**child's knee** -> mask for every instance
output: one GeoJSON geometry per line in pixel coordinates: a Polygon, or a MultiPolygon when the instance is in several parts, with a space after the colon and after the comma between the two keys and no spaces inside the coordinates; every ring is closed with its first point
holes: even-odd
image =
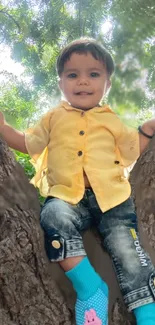
{"type": "Polygon", "coordinates": [[[48,258],[52,261],[61,261],[68,257],[74,256],[74,251],[77,257],[77,251],[83,252],[83,245],[81,236],[78,232],[75,225],[75,221],[76,215],[68,203],[55,198],[50,199],[44,206],[41,212],[40,222],[42,227],[44,231],[45,247],[48,258]]]}
{"type": "Polygon", "coordinates": [[[69,204],[59,199],[55,198],[51,198],[51,199],[47,201],[43,207],[41,213],[40,219],[40,223],[44,231],[51,233],[53,228],[54,232],[59,229],[59,232],[67,230],[67,227],[70,228],[69,226],[72,222],[73,224],[74,215],[69,208],[69,204]]]}

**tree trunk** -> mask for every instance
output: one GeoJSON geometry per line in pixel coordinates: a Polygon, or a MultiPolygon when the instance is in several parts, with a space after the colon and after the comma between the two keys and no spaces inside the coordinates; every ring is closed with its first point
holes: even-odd
{"type": "MultiPolygon", "coordinates": [[[[39,216],[40,208],[36,190],[28,181],[21,166],[15,160],[13,154],[8,148],[4,142],[0,138],[0,325],[75,325],[74,312],[75,294],[71,285],[58,265],[48,261],[45,253],[43,235],[39,222],[39,216]]],[[[155,152],[152,150],[155,145],[155,139],[153,139],[148,150],[143,155],[135,166],[131,178],[138,215],[142,225],[140,228],[141,238],[144,246],[150,254],[155,264],[155,202],[153,197],[155,185],[155,152]],[[144,228],[145,232],[143,234],[141,228],[144,228]]],[[[134,317],[126,311],[122,299],[109,256],[101,247],[99,238],[90,232],[87,232],[84,237],[84,243],[90,259],[96,269],[107,282],[110,289],[109,325],[135,325],[134,317]]]]}

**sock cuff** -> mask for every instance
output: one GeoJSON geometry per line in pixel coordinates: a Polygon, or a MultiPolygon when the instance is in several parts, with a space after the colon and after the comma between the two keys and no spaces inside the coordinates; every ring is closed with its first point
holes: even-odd
{"type": "Polygon", "coordinates": [[[142,324],[147,323],[147,325],[150,325],[155,324],[155,302],[154,302],[152,303],[151,303],[135,308],[134,311],[135,316],[138,323],[138,324],[142,324]]]}
{"type": "Polygon", "coordinates": [[[77,292],[78,298],[83,300],[88,299],[91,295],[95,293],[100,286],[102,281],[100,277],[96,272],[93,267],[90,263],[87,257],[85,257],[82,261],[71,270],[67,272],[66,271],[66,276],[70,279],[76,292],[77,292]]]}

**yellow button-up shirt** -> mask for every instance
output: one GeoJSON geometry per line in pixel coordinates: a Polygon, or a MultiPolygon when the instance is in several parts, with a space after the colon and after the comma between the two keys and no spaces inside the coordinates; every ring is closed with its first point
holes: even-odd
{"type": "Polygon", "coordinates": [[[53,109],[43,116],[41,120],[32,128],[25,132],[25,139],[28,152],[32,158],[32,162],[36,170],[36,174],[32,181],[33,184],[39,188],[42,196],[53,196],[59,198],[72,204],[76,204],[82,199],[85,190],[84,179],[84,170],[86,174],[93,190],[101,210],[105,211],[125,201],[129,197],[131,190],[130,185],[124,174],[124,169],[135,161],[139,155],[139,140],[138,131],[124,125],[113,111],[106,105],[99,107],[95,107],[87,111],[71,107],[68,103],[63,101],[60,105],[53,109]]]}

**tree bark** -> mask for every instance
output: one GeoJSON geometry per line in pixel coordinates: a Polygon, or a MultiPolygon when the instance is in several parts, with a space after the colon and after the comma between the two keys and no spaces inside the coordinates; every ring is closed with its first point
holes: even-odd
{"type": "MultiPolygon", "coordinates": [[[[56,263],[50,263],[47,258],[44,248],[44,244],[43,233],[40,227],[39,220],[40,207],[36,190],[28,181],[21,166],[15,161],[13,153],[9,150],[5,143],[0,138],[0,325],[75,325],[74,313],[75,294],[71,285],[60,268],[56,263]]],[[[155,139],[153,139],[148,149],[141,157],[135,166],[132,173],[131,180],[139,219],[140,227],[141,239],[145,248],[150,254],[155,264],[155,205],[154,197],[155,179],[155,139]]],[[[123,302],[113,269],[111,261],[108,255],[101,247],[99,238],[90,232],[87,232],[84,236],[84,242],[89,257],[96,269],[107,282],[110,289],[109,320],[109,325],[134,325],[135,321],[132,315],[127,312],[123,302]]]]}

